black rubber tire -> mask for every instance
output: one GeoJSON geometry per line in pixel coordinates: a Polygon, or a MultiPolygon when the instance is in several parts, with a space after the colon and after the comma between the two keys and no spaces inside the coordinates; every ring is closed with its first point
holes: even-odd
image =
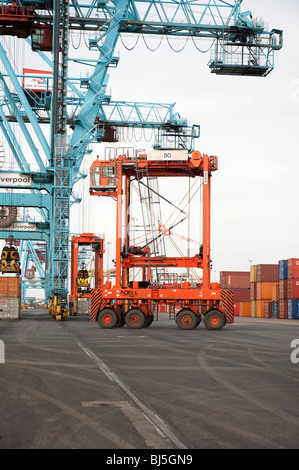
{"type": "Polygon", "coordinates": [[[148,314],[150,315],[146,315],[146,319],[144,327],[146,328],[150,326],[153,321],[154,317],[153,314],[148,314]]]}
{"type": "Polygon", "coordinates": [[[193,329],[198,326],[199,322],[198,320],[198,316],[191,310],[187,309],[183,309],[178,312],[178,313],[176,317],[176,321],[177,325],[180,329],[188,330],[193,329]]]}
{"type": "Polygon", "coordinates": [[[226,322],[225,315],[221,312],[217,310],[210,310],[205,314],[204,319],[204,324],[207,329],[212,330],[220,330],[225,326],[226,322]]]}
{"type": "Polygon", "coordinates": [[[118,315],[116,311],[112,308],[105,308],[101,310],[100,310],[97,317],[98,324],[99,324],[101,328],[107,329],[111,329],[115,327],[117,323],[118,319],[118,315]]]}
{"type": "Polygon", "coordinates": [[[146,323],[146,317],[142,310],[137,308],[131,308],[125,315],[125,322],[126,326],[132,329],[138,329],[144,327],[146,323]]]}

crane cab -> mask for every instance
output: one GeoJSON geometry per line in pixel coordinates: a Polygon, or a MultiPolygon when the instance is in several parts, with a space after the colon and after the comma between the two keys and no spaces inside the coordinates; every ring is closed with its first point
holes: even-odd
{"type": "Polygon", "coordinates": [[[82,264],[82,265],[78,272],[77,283],[78,291],[80,292],[84,291],[86,292],[89,288],[90,290],[89,273],[87,269],[86,270],[85,264],[82,264]]]}
{"type": "Polygon", "coordinates": [[[21,272],[20,265],[20,261],[18,249],[14,246],[12,241],[10,240],[9,240],[2,250],[1,257],[0,272],[1,270],[2,274],[7,273],[15,273],[20,274],[21,272]]]}
{"type": "Polygon", "coordinates": [[[98,157],[92,164],[90,168],[90,195],[102,195],[115,196],[117,184],[116,179],[116,173],[115,160],[101,160],[100,161],[98,157]]]}

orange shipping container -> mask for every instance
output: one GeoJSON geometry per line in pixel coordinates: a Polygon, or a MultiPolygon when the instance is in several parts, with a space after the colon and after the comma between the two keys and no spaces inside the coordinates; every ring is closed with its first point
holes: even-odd
{"type": "Polygon", "coordinates": [[[264,307],[265,301],[263,300],[257,300],[256,303],[256,316],[259,318],[264,318],[264,307]]]}
{"type": "MultiPolygon", "coordinates": [[[[273,283],[271,282],[258,282],[257,285],[257,300],[272,300],[272,289],[273,283]]],[[[277,284],[278,286],[278,281],[277,284]]]]}
{"type": "Polygon", "coordinates": [[[11,298],[16,297],[21,297],[21,282],[22,282],[20,277],[4,277],[0,278],[0,297],[7,297],[11,298]]]}
{"type": "Polygon", "coordinates": [[[251,315],[251,302],[247,301],[248,302],[241,302],[240,305],[240,316],[246,317],[250,317],[251,315]]]}

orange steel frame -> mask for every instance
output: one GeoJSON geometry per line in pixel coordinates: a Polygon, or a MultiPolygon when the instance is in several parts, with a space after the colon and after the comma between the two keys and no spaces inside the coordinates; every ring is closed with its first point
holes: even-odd
{"type": "Polygon", "coordinates": [[[211,283],[210,274],[210,224],[211,176],[218,166],[218,158],[214,156],[202,155],[198,151],[194,151],[188,160],[174,161],[147,160],[147,155],[140,155],[135,159],[124,156],[109,160],[96,160],[91,166],[91,180],[95,167],[111,166],[115,165],[115,186],[108,185],[108,178],[102,178],[101,184],[97,185],[91,183],[90,195],[108,195],[116,199],[116,247],[115,270],[115,284],[112,288],[111,282],[106,283],[103,287],[92,292],[91,303],[91,321],[96,321],[99,311],[105,307],[119,307],[125,314],[126,306],[143,308],[146,313],[154,303],[168,303],[180,301],[183,306],[197,312],[199,304],[206,309],[216,308],[225,314],[227,323],[233,323],[233,313],[232,296],[227,303],[223,295],[224,291],[218,283],[211,283]],[[169,287],[150,286],[146,288],[139,287],[139,282],[133,282],[129,287],[129,268],[143,267],[145,280],[149,265],[147,253],[139,256],[128,252],[129,242],[128,226],[130,221],[127,209],[124,239],[125,239],[126,254],[122,253],[122,223],[123,205],[128,208],[130,201],[130,177],[138,178],[140,170],[144,170],[144,176],[168,177],[199,176],[203,177],[203,225],[202,254],[191,257],[150,257],[150,266],[155,267],[193,267],[202,269],[202,283],[195,290],[188,281],[179,286],[169,285],[169,287]],[[223,308],[223,299],[227,309],[223,308]]]}
{"type": "Polygon", "coordinates": [[[71,274],[70,305],[72,313],[76,314],[78,310],[78,298],[91,298],[91,292],[79,293],[78,290],[77,280],[78,276],[79,247],[83,245],[87,246],[91,246],[95,254],[95,288],[101,288],[103,285],[103,264],[104,244],[104,239],[91,233],[84,233],[77,236],[74,235],[71,240],[71,274]]]}

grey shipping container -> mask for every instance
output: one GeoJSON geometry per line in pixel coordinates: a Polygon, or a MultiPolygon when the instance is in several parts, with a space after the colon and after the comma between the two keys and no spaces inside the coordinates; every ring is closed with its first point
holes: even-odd
{"type": "Polygon", "coordinates": [[[18,297],[9,297],[3,298],[3,296],[0,300],[0,320],[3,319],[14,319],[12,320],[19,319],[21,316],[21,299],[18,297]]]}

